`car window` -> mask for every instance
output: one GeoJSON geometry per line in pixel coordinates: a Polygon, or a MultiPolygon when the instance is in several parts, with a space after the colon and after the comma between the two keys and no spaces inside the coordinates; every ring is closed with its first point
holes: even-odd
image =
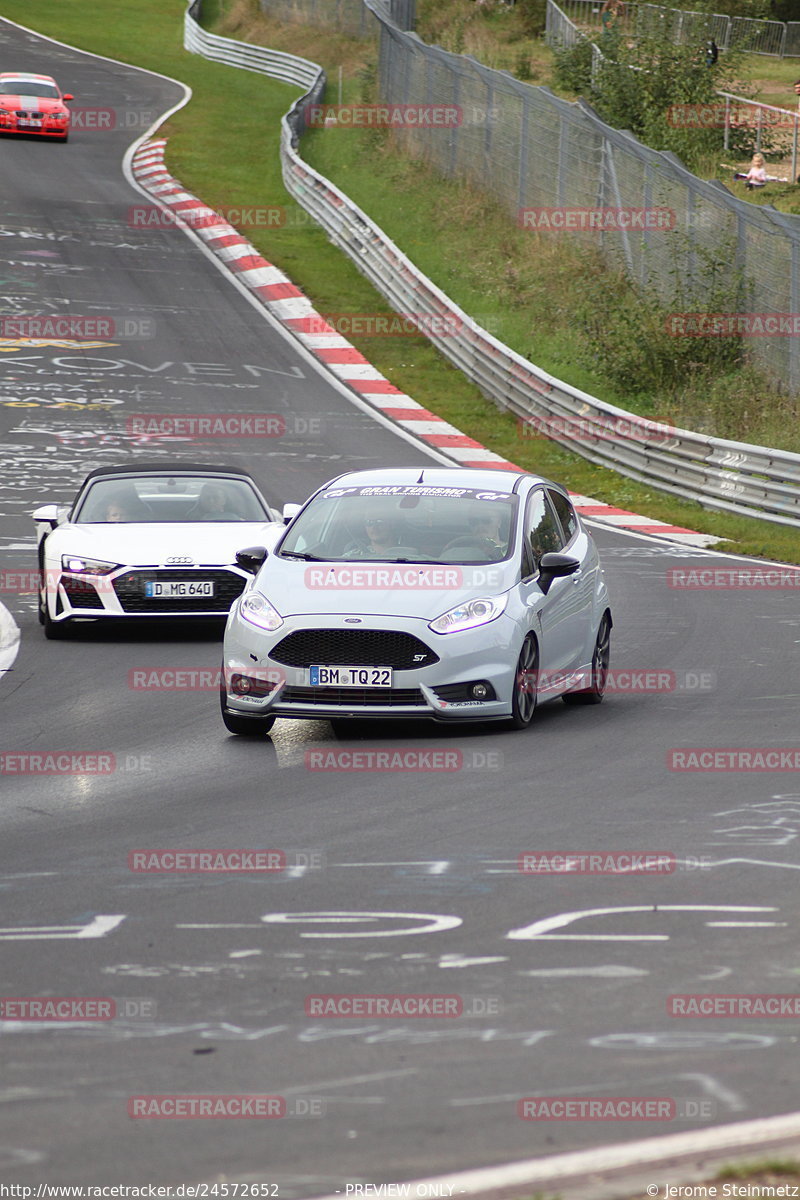
{"type": "Polygon", "coordinates": [[[58,90],[54,85],[23,79],[13,79],[0,81],[0,94],[11,95],[20,95],[38,98],[58,98],[59,94],[58,90]]]}
{"type": "Polygon", "coordinates": [[[529,498],[525,516],[524,539],[526,554],[532,560],[534,569],[538,570],[539,563],[543,554],[560,550],[563,545],[563,537],[551,505],[547,500],[543,489],[537,488],[529,498]]]}
{"type": "Polygon", "coordinates": [[[559,492],[553,489],[547,489],[547,494],[555,509],[560,521],[567,543],[571,541],[578,531],[578,524],[576,514],[569,500],[559,492]]]}
{"type": "Polygon", "coordinates": [[[420,484],[402,484],[333,488],[317,495],[295,519],[280,546],[279,554],[309,554],[322,560],[353,561],[365,558],[396,561],[479,563],[503,561],[511,552],[517,498],[510,493],[420,484]]]}
{"type": "Polygon", "coordinates": [[[232,478],[152,474],[139,477],[130,476],[96,481],[83,496],[73,520],[77,524],[114,523],[265,521],[271,519],[247,481],[232,478]]]}

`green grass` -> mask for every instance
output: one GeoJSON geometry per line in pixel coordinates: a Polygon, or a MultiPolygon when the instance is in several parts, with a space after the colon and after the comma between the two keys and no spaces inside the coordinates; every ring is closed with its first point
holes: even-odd
{"type": "MultiPolygon", "coordinates": [[[[266,257],[286,271],[323,312],[384,313],[391,311],[351,263],[331,245],[323,232],[300,217],[282,185],[278,155],[279,119],[297,93],[293,88],[188,55],[181,48],[183,0],[139,0],[134,8],[125,0],[106,0],[102,24],[77,0],[39,0],[33,14],[26,0],[4,0],[4,15],[65,41],[179,78],[193,87],[194,100],[162,129],[168,138],[168,165],[182,183],[212,205],[286,205],[288,223],[278,231],[247,229],[246,234],[266,257]]],[[[534,283],[516,267],[518,232],[497,209],[464,188],[448,188],[390,153],[382,139],[354,134],[333,136],[313,134],[308,153],[329,168],[337,182],[393,233],[400,244],[446,290],[455,290],[476,245],[458,239],[476,226],[480,253],[467,283],[472,313],[502,317],[525,352],[546,368],[593,392],[597,381],[587,368],[575,362],[567,310],[561,314],[562,326],[547,332],[522,312],[517,299],[534,283]],[[423,230],[429,219],[435,231],[428,239],[423,230]],[[428,263],[424,243],[439,258],[428,263]],[[504,275],[496,276],[497,259],[504,263],[504,275]]],[[[522,438],[515,419],[501,413],[420,337],[351,339],[403,391],[520,466],[557,478],[573,489],[662,520],[705,531],[727,540],[737,551],[792,562],[800,561],[800,534],[770,523],[709,512],[637,484],[567,452],[547,440],[522,438]]],[[[540,257],[535,285],[543,316],[559,309],[559,286],[570,281],[562,247],[540,257]]],[[[316,45],[326,45],[332,57],[324,63],[335,78],[335,37],[317,35],[313,52],[308,30],[283,29],[283,47],[317,58],[316,45]]],[[[362,97],[356,66],[368,58],[368,47],[348,43],[345,100],[362,97]]],[[[623,400],[607,389],[604,394],[613,401],[623,400]]]]}

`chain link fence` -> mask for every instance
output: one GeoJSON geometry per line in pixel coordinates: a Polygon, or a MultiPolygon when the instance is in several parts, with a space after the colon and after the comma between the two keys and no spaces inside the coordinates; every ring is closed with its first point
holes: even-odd
{"type": "MultiPolygon", "coordinates": [[[[380,33],[378,83],[381,100],[393,105],[424,105],[458,112],[458,123],[424,128],[403,125],[392,132],[400,148],[450,179],[462,180],[497,198],[517,225],[555,237],[567,235],[599,249],[610,265],[624,270],[636,283],[659,294],[666,305],[681,303],[680,318],[687,310],[708,316],[711,294],[733,298],[725,311],[734,313],[752,334],[746,340],[754,362],[770,379],[800,394],[800,340],[784,322],[781,333],[770,333],[762,315],[800,314],[800,219],[738,198],[719,182],[698,180],[672,153],[653,151],[629,133],[606,126],[587,103],[562,101],[545,87],[532,86],[466,57],[423,43],[417,35],[400,29],[390,18],[385,0],[292,0],[291,8],[307,20],[315,7],[339,11],[342,3],[367,12],[380,33]]],[[[549,36],[580,37],[580,32],[552,0],[548,0],[549,36]]],[[[260,0],[266,12],[273,14],[288,0],[260,0]]],[[[688,327],[677,321],[677,337],[688,327]]]]}
{"type": "MultiPolygon", "coordinates": [[[[189,0],[185,20],[184,43],[187,49],[217,61],[298,83],[307,90],[292,106],[281,124],[281,158],[286,189],[324,228],[334,244],[340,247],[400,312],[454,317],[458,335],[443,334],[434,323],[420,327],[439,349],[503,409],[513,411],[528,425],[581,455],[645,483],[714,508],[800,527],[800,454],[729,441],[653,423],[611,405],[554,378],[493,337],[448,299],[341,190],[303,161],[297,150],[309,113],[320,101],[326,82],[323,69],[306,60],[212,35],[197,25],[201,0],[189,0]]],[[[285,299],[271,302],[278,318],[286,319],[285,299]]]]}
{"type": "MultiPolygon", "coordinates": [[[[702,43],[712,37],[720,49],[740,48],[752,53],[782,57],[800,56],[800,22],[784,22],[727,16],[722,14],[685,10],[646,3],[629,3],[622,4],[614,24],[630,36],[652,36],[665,33],[677,44],[702,43]]],[[[602,0],[561,0],[560,7],[571,20],[586,30],[601,27],[602,0]]]]}
{"type": "MultiPolygon", "coordinates": [[[[260,0],[261,11],[266,14],[280,20],[334,30],[359,38],[370,38],[378,35],[379,29],[374,15],[362,0],[260,0]]],[[[401,30],[413,30],[416,18],[416,0],[378,0],[377,8],[401,30]]]]}
{"type": "MultiPolygon", "coordinates": [[[[694,311],[707,312],[709,289],[736,295],[739,278],[747,285],[738,303],[746,314],[800,314],[800,219],[737,199],[721,183],[699,181],[672,153],[653,151],[631,134],[606,126],[587,103],[561,100],[544,87],[532,86],[469,58],[428,45],[381,16],[375,0],[363,0],[381,21],[379,88],[386,102],[455,106],[462,117],[457,127],[429,129],[400,128],[394,133],[403,150],[429,164],[446,177],[463,180],[499,199],[513,221],[525,227],[564,232],[600,248],[610,265],[623,268],[637,283],[654,289],[670,303],[679,279],[694,311]],[[609,228],[608,219],[628,222],[628,228],[609,228]],[[591,229],[584,226],[599,212],[591,229]]],[[[793,336],[753,336],[749,343],[756,364],[795,393],[800,391],[800,338],[793,336]]]]}

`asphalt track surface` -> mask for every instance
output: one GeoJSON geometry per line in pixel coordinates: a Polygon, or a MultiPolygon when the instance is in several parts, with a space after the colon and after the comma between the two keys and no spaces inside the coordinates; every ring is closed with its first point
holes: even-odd
{"type": "MultiPolygon", "coordinates": [[[[223,1178],[272,1182],[286,1198],[325,1194],[355,1183],[399,1180],[787,1112],[796,1107],[796,1020],[678,1018],[667,1015],[670,994],[795,993],[798,977],[800,784],[795,773],[670,771],[671,747],[793,747],[797,742],[797,590],[675,590],[666,582],[669,568],[737,565],[737,561],[598,528],[615,614],[612,666],[674,672],[674,686],[654,694],[613,693],[599,709],[543,705],[530,731],[372,726],[339,738],[326,722],[282,722],[259,744],[226,735],[213,691],[140,691],[128,685],[133,669],[217,667],[220,630],[88,630],[66,643],[45,643],[30,596],[3,594],[23,633],[19,657],[0,683],[3,752],[93,751],[117,756],[110,776],[0,776],[1,995],[114,997],[129,1015],[107,1022],[39,1024],[0,1020],[0,1176],[9,1183],[185,1183],[223,1178]],[[127,854],[143,848],[282,848],[292,869],[268,875],[133,874],[127,854]],[[278,1094],[291,1114],[280,1120],[131,1120],[131,1095],[278,1094]],[[306,1016],[306,996],[323,993],[459,995],[468,1014],[454,1019],[316,1019],[306,1016]],[[675,853],[678,869],[665,875],[521,875],[519,853],[599,850],[675,853]],[[528,1097],[668,1097],[678,1114],[669,1121],[520,1120],[516,1101],[528,1097]],[[314,750],[383,750],[448,753],[448,769],[314,770],[314,750]],[[532,923],[575,912],[591,914],[549,931],[532,923]]],[[[31,509],[45,500],[66,500],[93,466],[177,454],[250,468],[273,503],[303,499],[313,487],[344,469],[431,462],[430,456],[349,401],[179,232],[128,229],[127,209],[147,202],[124,181],[120,164],[128,143],[181,95],[173,83],[49,44],[4,24],[0,36],[5,63],[53,74],[80,102],[143,114],[138,129],[76,130],[67,146],[7,139],[2,142],[0,265],[2,311],[108,314],[153,334],[95,349],[4,347],[0,359],[0,570],[34,570],[31,509]],[[268,441],[141,445],[124,433],[124,418],[140,412],[212,413],[281,412],[293,433],[268,441]]]]}

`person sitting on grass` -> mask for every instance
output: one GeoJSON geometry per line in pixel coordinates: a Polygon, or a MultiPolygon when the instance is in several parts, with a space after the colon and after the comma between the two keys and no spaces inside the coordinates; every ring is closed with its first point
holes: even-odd
{"type": "Polygon", "coordinates": [[[738,172],[734,173],[733,180],[745,180],[745,185],[748,190],[764,187],[767,181],[765,163],[763,155],[756,152],[753,156],[750,168],[746,174],[738,172]]]}

